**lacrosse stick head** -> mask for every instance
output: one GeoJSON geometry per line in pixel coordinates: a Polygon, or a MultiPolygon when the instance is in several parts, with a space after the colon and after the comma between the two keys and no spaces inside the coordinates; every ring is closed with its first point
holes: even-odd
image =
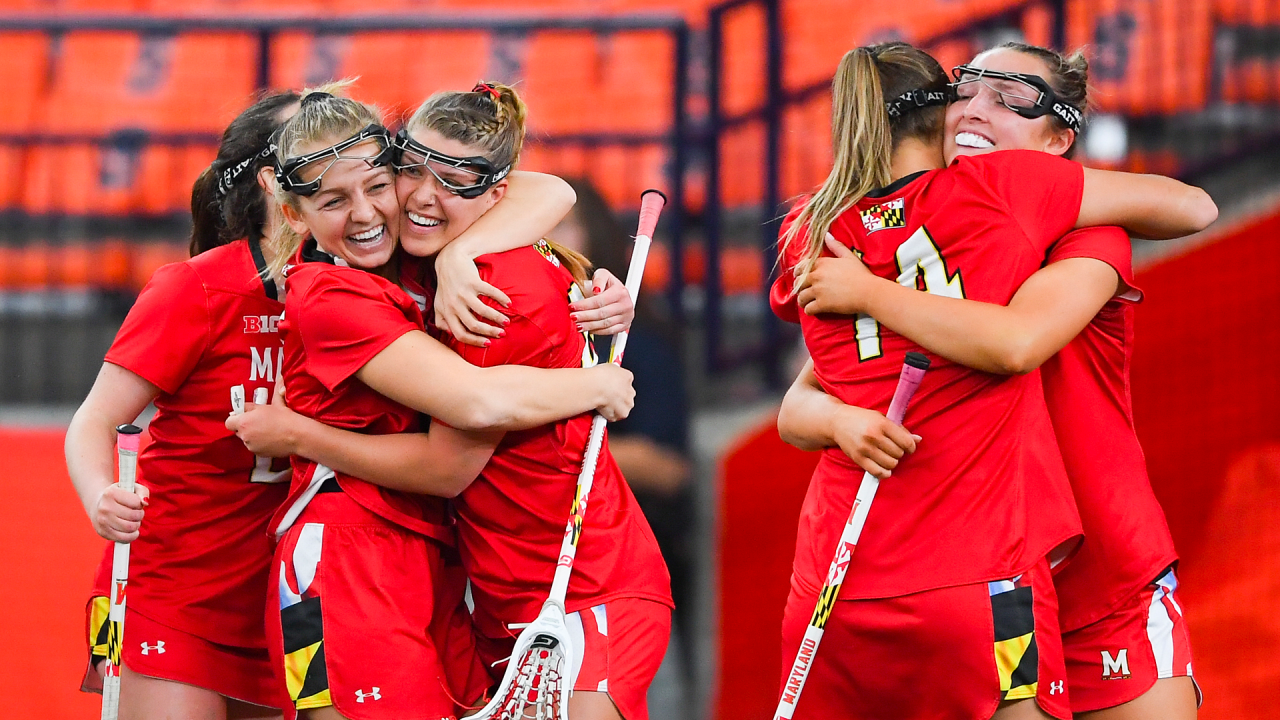
{"type": "Polygon", "coordinates": [[[524,628],[517,639],[502,680],[492,700],[468,720],[566,720],[568,701],[580,667],[581,653],[568,629],[564,609],[559,603],[547,600],[535,621],[524,628]]]}

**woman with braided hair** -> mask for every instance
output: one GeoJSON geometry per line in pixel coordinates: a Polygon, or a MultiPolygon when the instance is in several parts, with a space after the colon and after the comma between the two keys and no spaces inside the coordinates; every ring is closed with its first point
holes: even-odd
{"type": "MultiPolygon", "coordinates": [[[[278,259],[267,236],[281,220],[273,201],[276,132],[299,109],[299,93],[285,92],[263,96],[229,123],[214,160],[192,188],[192,259],[160,268],[143,290],[114,341],[93,388],[71,422],[66,439],[67,469],[96,532],[109,541],[133,543],[122,672],[121,717],[152,717],[177,710],[183,718],[276,717],[287,699],[274,680],[278,675],[268,658],[262,608],[272,550],[267,521],[288,495],[288,456],[256,457],[223,426],[231,407],[230,388],[241,385],[249,398],[257,391],[274,392],[283,346],[277,324],[284,309],[282,276],[268,268],[278,259]],[[140,455],[138,495],[122,492],[114,483],[114,427],[132,421],[152,401],[158,410],[149,427],[151,442],[140,455]]],[[[526,173],[512,179],[507,199],[472,229],[479,236],[497,229],[501,239],[524,231],[530,242],[555,225],[572,204],[572,192],[557,178],[526,173]],[[507,211],[518,210],[518,227],[507,211]]],[[[105,656],[111,549],[108,541],[87,610],[90,664],[82,688],[101,689],[99,666],[105,656]]]]}
{"type": "MultiPolygon", "coordinates": [[[[479,655],[499,680],[521,623],[532,622],[547,597],[590,428],[591,415],[582,414],[515,432],[465,433],[434,419],[428,435],[448,444],[475,450],[480,465],[430,492],[451,497],[457,518],[459,552],[471,584],[479,655]]],[[[656,541],[606,444],[602,448],[567,597],[570,628],[580,636],[577,679],[569,710],[577,720],[648,720],[646,692],[663,658],[672,621],[669,578],[656,541]]],[[[469,92],[443,92],[430,97],[413,115],[395,140],[401,248],[400,281],[422,309],[430,308],[434,289],[431,260],[489,213],[508,191],[506,176],[518,161],[524,138],[525,106],[511,87],[484,82],[469,92]]],[[[556,369],[590,367],[597,364],[587,334],[571,316],[571,301],[582,299],[588,264],[586,258],[546,241],[531,243],[509,238],[510,249],[478,256],[479,277],[507,300],[502,335],[476,347],[438,330],[432,332],[463,358],[486,369],[516,365],[556,369]]],[[[390,454],[374,452],[373,437],[326,428],[276,406],[232,420],[249,447],[316,458],[336,470],[355,469],[356,455],[370,460],[360,465],[361,476],[382,484],[395,482],[403,464],[390,454]]]]}

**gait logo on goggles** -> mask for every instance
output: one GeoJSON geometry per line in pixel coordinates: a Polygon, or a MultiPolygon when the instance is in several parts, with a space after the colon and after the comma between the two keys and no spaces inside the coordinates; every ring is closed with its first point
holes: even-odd
{"type": "Polygon", "coordinates": [[[901,198],[873,206],[859,212],[865,229],[869,234],[880,230],[905,227],[905,220],[904,199],[901,198]]]}

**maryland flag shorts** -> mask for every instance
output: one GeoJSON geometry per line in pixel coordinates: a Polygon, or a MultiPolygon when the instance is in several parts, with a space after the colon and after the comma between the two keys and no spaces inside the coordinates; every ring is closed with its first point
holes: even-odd
{"type": "MultiPolygon", "coordinates": [[[[991,717],[1002,702],[1033,699],[1050,715],[1067,720],[1071,718],[1055,594],[1047,561],[1042,561],[1023,575],[1006,580],[927,591],[897,598],[836,601],[826,621],[825,632],[795,711],[794,720],[825,718],[991,717]]],[[[781,688],[785,688],[793,662],[818,598],[815,593],[800,593],[793,587],[783,617],[781,688]]]]}

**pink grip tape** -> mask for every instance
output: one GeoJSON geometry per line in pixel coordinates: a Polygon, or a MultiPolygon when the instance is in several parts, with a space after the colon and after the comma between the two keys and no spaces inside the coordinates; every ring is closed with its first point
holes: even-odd
{"type": "Polygon", "coordinates": [[[117,437],[117,445],[118,449],[127,451],[138,452],[140,447],[140,432],[131,433],[127,432],[118,432],[117,437]]]}
{"type": "Polygon", "coordinates": [[[660,213],[666,202],[666,197],[659,191],[652,188],[643,192],[639,217],[637,237],[642,236],[652,238],[660,213]]]}
{"type": "Polygon", "coordinates": [[[900,380],[893,397],[886,417],[893,422],[901,424],[904,418],[907,405],[918,388],[924,375],[930,364],[929,358],[919,353],[911,352],[907,356],[900,375],[900,380]]]}

